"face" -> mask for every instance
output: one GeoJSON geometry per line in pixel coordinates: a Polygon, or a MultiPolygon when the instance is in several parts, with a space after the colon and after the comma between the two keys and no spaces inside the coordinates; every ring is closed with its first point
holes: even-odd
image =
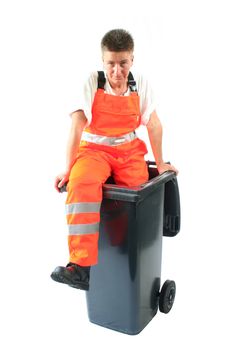
{"type": "Polygon", "coordinates": [[[120,86],[126,83],[131,66],[132,68],[133,60],[133,52],[126,51],[120,52],[115,52],[104,50],[103,53],[103,60],[104,68],[106,71],[107,76],[110,83],[113,87],[116,86],[120,86]]]}

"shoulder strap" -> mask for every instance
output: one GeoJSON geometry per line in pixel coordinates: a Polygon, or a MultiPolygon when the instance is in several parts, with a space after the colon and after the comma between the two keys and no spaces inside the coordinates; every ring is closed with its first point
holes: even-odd
{"type": "Polygon", "coordinates": [[[98,71],[98,89],[104,89],[104,86],[106,82],[106,77],[105,79],[104,71],[98,71]]]}
{"type": "Polygon", "coordinates": [[[131,72],[129,72],[128,79],[128,85],[130,89],[131,92],[137,92],[136,81],[135,81],[133,76],[131,72]]]}

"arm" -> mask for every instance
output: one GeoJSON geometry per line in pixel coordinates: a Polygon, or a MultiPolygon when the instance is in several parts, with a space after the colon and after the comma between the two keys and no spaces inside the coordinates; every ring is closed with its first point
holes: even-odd
{"type": "Polygon", "coordinates": [[[66,172],[69,172],[73,162],[77,154],[83,130],[87,122],[87,118],[82,110],[78,110],[78,111],[73,112],[71,116],[72,120],[72,123],[70,132],[67,145],[66,158],[66,172]]]}
{"type": "Polygon", "coordinates": [[[147,126],[147,129],[152,150],[158,170],[160,174],[168,170],[170,170],[174,171],[178,173],[177,169],[173,166],[169,164],[164,163],[162,155],[162,126],[160,121],[155,111],[154,110],[151,114],[150,119],[146,126],[147,126]]]}
{"type": "Polygon", "coordinates": [[[73,112],[71,116],[72,120],[71,128],[70,131],[67,144],[66,157],[66,168],[65,172],[58,175],[55,180],[55,187],[59,192],[59,188],[63,186],[68,180],[69,174],[74,160],[78,152],[80,142],[81,138],[82,132],[87,122],[87,118],[82,110],[78,110],[78,111],[73,112]]]}

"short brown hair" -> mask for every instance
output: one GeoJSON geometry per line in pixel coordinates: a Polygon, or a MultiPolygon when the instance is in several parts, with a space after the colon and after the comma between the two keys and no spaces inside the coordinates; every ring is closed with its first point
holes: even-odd
{"type": "Polygon", "coordinates": [[[103,52],[105,50],[114,52],[129,51],[133,51],[134,49],[134,41],[130,33],[123,29],[114,29],[107,32],[102,39],[101,44],[101,48],[103,52]]]}

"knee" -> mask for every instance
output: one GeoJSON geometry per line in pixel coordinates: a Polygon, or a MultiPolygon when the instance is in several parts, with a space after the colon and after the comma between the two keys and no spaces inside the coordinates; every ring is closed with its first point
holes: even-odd
{"type": "Polygon", "coordinates": [[[90,177],[84,179],[82,178],[76,177],[76,178],[69,180],[67,187],[67,202],[86,202],[90,201],[94,202],[98,202],[102,200],[102,182],[97,181],[97,180],[90,177]]]}

